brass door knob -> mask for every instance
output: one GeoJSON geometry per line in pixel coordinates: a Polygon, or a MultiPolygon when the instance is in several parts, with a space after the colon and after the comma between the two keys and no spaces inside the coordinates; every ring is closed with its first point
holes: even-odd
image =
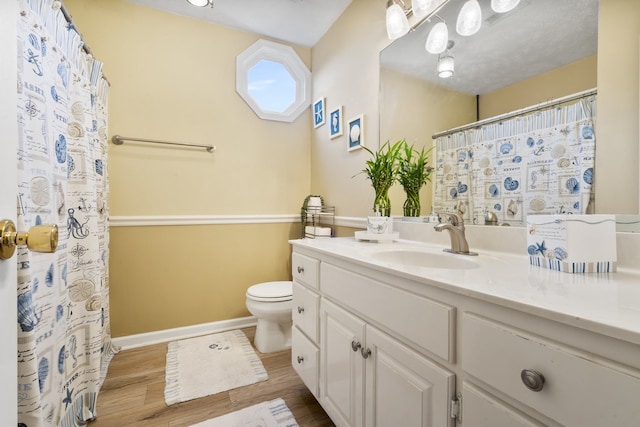
{"type": "Polygon", "coordinates": [[[21,245],[26,245],[30,251],[45,253],[51,253],[55,252],[58,242],[58,227],[54,224],[37,225],[30,228],[28,232],[17,232],[15,225],[11,220],[0,220],[0,260],[5,260],[12,257],[15,251],[16,246],[21,245]]]}

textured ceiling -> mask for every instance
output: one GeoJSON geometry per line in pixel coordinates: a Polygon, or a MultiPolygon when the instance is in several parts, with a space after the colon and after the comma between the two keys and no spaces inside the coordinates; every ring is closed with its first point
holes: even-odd
{"type": "Polygon", "coordinates": [[[483,23],[479,32],[469,37],[461,37],[454,31],[457,14],[465,0],[452,0],[438,14],[448,24],[449,38],[456,43],[451,50],[455,58],[455,76],[449,79],[438,78],[436,72],[437,56],[427,53],[424,46],[429,31],[438,20],[434,18],[431,22],[426,22],[402,38],[395,41],[380,54],[383,66],[420,77],[468,94],[484,94],[597,53],[597,42],[598,0],[522,0],[517,8],[507,14],[496,14],[492,11],[488,0],[480,0],[483,16],[483,23]]]}

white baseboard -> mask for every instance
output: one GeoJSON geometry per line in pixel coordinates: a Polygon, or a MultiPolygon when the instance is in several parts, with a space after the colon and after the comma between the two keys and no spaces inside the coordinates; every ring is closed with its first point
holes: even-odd
{"type": "Polygon", "coordinates": [[[227,331],[229,330],[250,327],[257,325],[257,319],[253,316],[245,317],[189,326],[146,333],[114,338],[112,340],[113,345],[123,350],[188,338],[203,335],[227,331]]]}

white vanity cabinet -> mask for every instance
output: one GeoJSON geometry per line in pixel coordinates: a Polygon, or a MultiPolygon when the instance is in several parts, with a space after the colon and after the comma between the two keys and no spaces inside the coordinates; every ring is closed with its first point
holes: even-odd
{"type": "MultiPolygon", "coordinates": [[[[532,427],[571,427],[640,427],[640,335],[593,320],[586,323],[561,311],[539,310],[534,306],[512,301],[499,291],[479,293],[477,278],[518,287],[520,278],[526,282],[517,292],[533,292],[526,284],[539,285],[539,280],[564,280],[564,275],[526,268],[530,278],[508,269],[503,280],[494,270],[459,272],[455,275],[463,286],[458,286],[443,273],[434,273],[434,279],[391,269],[359,256],[350,257],[348,243],[335,248],[329,243],[314,249],[314,244],[294,244],[294,334],[292,358],[295,367],[298,353],[314,363],[312,370],[296,369],[337,426],[532,427]],[[297,279],[297,263],[304,263],[304,277],[297,279]],[[314,311],[314,321],[303,316],[314,311]],[[303,314],[297,312],[297,303],[304,307],[303,314]]],[[[596,289],[589,279],[568,276],[567,281],[574,280],[588,292],[597,292],[600,304],[616,304],[620,294],[629,295],[622,305],[630,317],[640,304],[634,302],[635,289],[621,286],[612,297],[605,287],[596,289]]],[[[637,285],[636,277],[617,273],[613,280],[637,285]]],[[[561,286],[562,293],[570,291],[569,285],[556,282],[548,286],[561,286]]]]}

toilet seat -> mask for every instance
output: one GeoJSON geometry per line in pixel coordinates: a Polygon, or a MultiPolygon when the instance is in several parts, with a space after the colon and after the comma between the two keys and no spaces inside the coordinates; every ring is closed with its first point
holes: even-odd
{"type": "Polygon", "coordinates": [[[267,282],[254,285],[248,288],[246,294],[247,299],[264,302],[275,302],[288,301],[292,299],[292,281],[276,281],[274,282],[267,282]]]}

